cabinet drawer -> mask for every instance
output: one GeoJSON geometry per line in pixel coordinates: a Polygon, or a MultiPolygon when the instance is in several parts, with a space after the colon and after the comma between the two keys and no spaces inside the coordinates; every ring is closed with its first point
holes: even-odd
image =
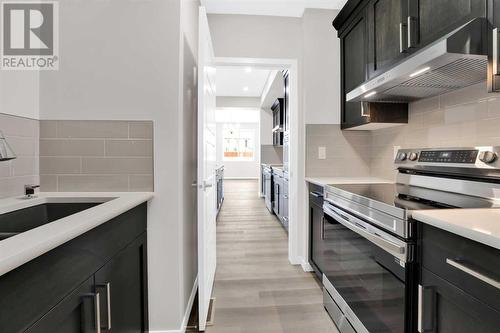
{"type": "Polygon", "coordinates": [[[500,251],[490,247],[453,234],[443,230],[421,223],[420,226],[420,255],[422,266],[428,270],[448,281],[467,293],[495,309],[500,312],[500,251]]]}

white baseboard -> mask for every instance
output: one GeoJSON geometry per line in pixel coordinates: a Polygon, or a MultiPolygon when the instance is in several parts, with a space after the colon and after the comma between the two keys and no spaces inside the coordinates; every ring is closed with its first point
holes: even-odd
{"type": "Polygon", "coordinates": [[[301,265],[302,268],[304,272],[313,272],[314,270],[312,266],[311,266],[309,262],[303,262],[301,265]]]}
{"type": "Polygon", "coordinates": [[[198,276],[195,280],[190,296],[187,303],[183,319],[180,329],[172,330],[150,330],[147,332],[152,333],[185,333],[188,323],[191,312],[198,287],[198,276]]]}

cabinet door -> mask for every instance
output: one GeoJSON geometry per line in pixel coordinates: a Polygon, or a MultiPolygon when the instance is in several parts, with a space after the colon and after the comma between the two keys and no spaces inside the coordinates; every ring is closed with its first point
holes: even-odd
{"type": "Polygon", "coordinates": [[[283,186],[282,190],[283,194],[282,205],[281,213],[283,221],[283,224],[286,230],[288,230],[289,226],[289,182],[287,179],[283,178],[283,186]]]}
{"type": "Polygon", "coordinates": [[[343,128],[357,125],[367,122],[366,117],[362,117],[362,104],[358,102],[345,102],[346,94],[363,83],[366,79],[366,49],[367,45],[366,30],[366,18],[363,12],[355,18],[346,31],[341,37],[342,87],[341,86],[343,103],[342,104],[342,117],[343,128]]]}
{"type": "Polygon", "coordinates": [[[273,176],[275,180],[274,187],[274,204],[273,209],[274,207],[274,211],[279,217],[280,213],[280,204],[281,198],[280,189],[281,185],[280,182],[280,178],[277,176],[273,176]]]}
{"type": "Polygon", "coordinates": [[[82,333],[91,333],[96,332],[96,327],[98,319],[96,310],[100,307],[96,304],[102,300],[102,296],[94,294],[94,282],[92,277],[77,288],[76,290],[66,297],[48,313],[44,316],[25,332],[30,333],[82,333]]]}
{"type": "Polygon", "coordinates": [[[289,97],[290,89],[289,72],[287,69],[284,73],[284,125],[284,130],[285,132],[289,131],[290,121],[290,102],[289,97]]]}
{"type": "Polygon", "coordinates": [[[492,31],[488,33],[488,78],[487,82],[488,86],[488,91],[493,92],[499,92],[500,90],[500,28],[500,0],[489,0],[488,15],[489,22],[491,23],[491,27],[492,31]]]}
{"type": "Polygon", "coordinates": [[[372,0],[368,6],[368,14],[369,48],[368,73],[370,78],[374,77],[390,67],[406,55],[407,43],[406,36],[407,38],[406,21],[407,6],[406,0],[372,0]]]}
{"type": "MultiPolygon", "coordinates": [[[[317,275],[321,278],[324,268],[324,228],[323,230],[324,224],[323,208],[315,204],[310,204],[310,213],[309,211],[310,219],[310,255],[313,266],[317,275]]],[[[312,197],[310,200],[312,201],[312,197]]]]}
{"type": "Polygon", "coordinates": [[[147,331],[147,291],[146,287],[147,283],[146,268],[146,238],[145,234],[137,239],[118,254],[95,274],[95,284],[96,292],[100,293],[101,302],[100,313],[102,329],[108,332],[143,332],[147,331]]]}
{"type": "Polygon", "coordinates": [[[454,286],[426,269],[422,269],[421,284],[419,287],[419,332],[448,333],[469,333],[473,332],[490,333],[498,333],[500,326],[500,313],[469,295],[462,290],[454,286]]]}
{"type": "Polygon", "coordinates": [[[486,17],[486,4],[487,0],[408,0],[408,16],[407,20],[408,28],[408,46],[418,49],[434,41],[440,37],[477,17],[486,17]]]}

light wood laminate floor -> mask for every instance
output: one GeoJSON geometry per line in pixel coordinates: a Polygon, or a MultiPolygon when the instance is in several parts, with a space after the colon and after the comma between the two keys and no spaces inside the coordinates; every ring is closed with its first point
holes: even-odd
{"type": "Polygon", "coordinates": [[[217,233],[217,270],[214,289],[215,304],[214,325],[207,328],[207,333],[300,333],[304,332],[325,333],[337,333],[335,326],[324,309],[322,303],[322,290],[312,274],[304,272],[300,266],[292,266],[288,260],[288,241],[286,233],[275,217],[268,212],[263,199],[258,197],[258,181],[225,180],[225,202],[218,218],[217,233]]]}

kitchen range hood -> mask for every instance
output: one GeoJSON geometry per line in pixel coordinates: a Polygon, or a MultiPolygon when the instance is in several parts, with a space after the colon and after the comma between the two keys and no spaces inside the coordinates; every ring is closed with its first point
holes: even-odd
{"type": "Polygon", "coordinates": [[[353,90],[346,95],[346,102],[409,102],[442,94],[486,80],[487,76],[488,56],[487,39],[487,20],[483,18],[476,18],[400,62],[390,69],[353,90]]]}

